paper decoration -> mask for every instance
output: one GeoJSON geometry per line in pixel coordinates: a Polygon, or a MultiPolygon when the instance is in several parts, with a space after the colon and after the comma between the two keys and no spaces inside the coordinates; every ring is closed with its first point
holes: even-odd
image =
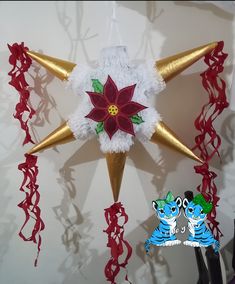
{"type": "Polygon", "coordinates": [[[38,259],[41,247],[41,237],[40,232],[44,230],[45,226],[44,222],[41,218],[41,211],[38,205],[39,204],[40,194],[38,190],[37,177],[38,173],[37,160],[36,156],[25,154],[26,161],[18,166],[18,169],[23,172],[24,178],[20,190],[25,193],[25,199],[17,205],[22,208],[25,214],[25,221],[20,230],[19,235],[24,241],[32,241],[37,244],[37,256],[33,265],[37,266],[38,259]],[[24,229],[29,221],[33,220],[34,221],[32,233],[27,238],[24,232],[24,229]]]}
{"type": "Polygon", "coordinates": [[[97,79],[93,79],[94,92],[87,92],[94,107],[84,118],[90,118],[98,123],[95,130],[98,135],[103,131],[107,133],[110,139],[111,140],[115,133],[119,130],[130,134],[135,136],[133,125],[132,123],[139,124],[144,122],[141,116],[137,115],[140,111],[146,109],[146,107],[136,102],[132,101],[132,99],[136,85],[129,86],[119,90],[118,89],[115,83],[109,75],[104,86],[97,79]]]}
{"type": "MultiPolygon", "coordinates": [[[[146,126],[147,120],[145,116],[140,117],[146,122],[134,126],[138,133],[138,129],[142,129],[141,135],[135,135],[143,141],[149,140],[154,143],[163,143],[168,146],[201,163],[203,161],[192,152],[162,120],[157,119],[158,115],[155,109],[148,105],[148,98],[142,92],[147,91],[149,95],[155,95],[151,91],[155,88],[159,93],[164,87],[164,81],[166,82],[173,78],[192,64],[217,47],[217,43],[211,43],[158,61],[150,65],[150,69],[141,66],[141,72],[137,73],[136,68],[132,68],[125,47],[104,49],[101,53],[100,65],[96,70],[91,70],[86,66],[76,65],[72,63],[31,51],[27,52],[30,57],[35,60],[59,78],[63,80],[68,80],[75,91],[80,95],[84,94],[84,101],[80,104],[76,113],[71,116],[69,120],[54,131],[28,152],[29,155],[56,145],[66,143],[76,138],[81,139],[85,139],[97,133],[102,127],[95,122],[92,124],[85,119],[85,117],[93,107],[87,95],[87,91],[93,91],[93,80],[99,80],[103,86],[109,75],[114,79],[115,84],[119,84],[119,90],[129,85],[137,84],[137,82],[130,77],[133,73],[139,75],[138,85],[144,90],[136,96],[137,100],[141,95],[141,102],[135,100],[135,101],[149,108],[142,113],[152,110],[152,114],[147,115],[150,119],[147,128],[146,126]],[[146,88],[144,84],[146,80],[152,84],[150,89],[146,88]],[[122,75],[125,69],[131,69],[127,77],[122,75]],[[131,83],[122,83],[123,78],[131,83]],[[155,119],[151,120],[154,115],[155,119]],[[79,125],[76,121],[80,121],[79,125]]],[[[115,161],[115,155],[120,162],[121,155],[125,166],[125,161],[128,150],[133,143],[132,137],[125,135],[111,140],[100,132],[99,139],[101,146],[101,150],[105,152],[106,158],[108,153],[112,153],[115,161]]],[[[116,202],[119,195],[122,175],[124,171],[118,171],[113,168],[117,163],[110,164],[111,159],[107,160],[112,190],[116,202]],[[115,177],[110,174],[110,171],[115,172],[115,177]],[[113,185],[119,185],[119,187],[113,187],[113,185]],[[111,181],[115,178],[116,182],[111,181]]]]}
{"type": "MultiPolygon", "coordinates": [[[[168,192],[165,199],[159,199],[152,201],[152,205],[156,213],[157,218],[159,218],[160,222],[159,224],[152,234],[150,238],[145,241],[145,247],[146,253],[149,253],[151,245],[160,246],[172,246],[181,244],[181,240],[177,239],[176,232],[179,232],[179,228],[177,228],[177,224],[176,219],[180,217],[181,212],[180,211],[183,204],[185,218],[186,217],[188,219],[188,223],[189,235],[186,241],[182,243],[187,246],[198,247],[207,247],[213,244],[216,254],[218,251],[220,246],[219,241],[214,238],[211,232],[207,227],[205,222],[207,215],[211,212],[213,208],[213,204],[211,202],[207,202],[205,198],[202,194],[199,194],[194,197],[192,201],[190,201],[186,198],[182,200],[180,197],[174,198],[172,192],[168,192]]],[[[182,231],[185,232],[184,228],[182,231]]]]}
{"type": "Polygon", "coordinates": [[[208,95],[208,100],[202,108],[201,112],[194,122],[195,126],[199,133],[195,138],[196,146],[192,149],[198,149],[200,152],[200,156],[206,163],[194,167],[196,173],[202,175],[202,182],[196,189],[209,201],[213,203],[213,210],[207,215],[208,224],[216,239],[219,240],[222,234],[218,226],[219,224],[216,218],[216,209],[219,199],[217,195],[217,188],[215,183],[216,173],[210,170],[208,162],[212,159],[214,155],[218,155],[220,158],[219,151],[221,143],[221,139],[214,126],[215,119],[229,106],[226,95],[226,83],[220,76],[224,69],[224,62],[228,55],[223,52],[224,42],[219,42],[216,48],[210,53],[206,54],[204,60],[208,67],[207,70],[200,74],[202,78],[202,83],[208,95]]]}
{"type": "Polygon", "coordinates": [[[9,84],[13,86],[19,93],[20,99],[15,109],[16,113],[14,114],[14,118],[18,119],[20,123],[22,129],[25,133],[25,138],[23,144],[24,145],[30,142],[34,143],[29,132],[28,122],[32,118],[35,113],[35,111],[29,103],[29,99],[30,93],[28,88],[29,86],[25,78],[24,73],[27,72],[31,65],[32,61],[27,54],[27,47],[24,46],[24,42],[19,45],[14,43],[11,47],[8,43],[8,47],[11,53],[9,59],[9,63],[13,66],[11,70],[8,74],[11,78],[9,84]],[[27,119],[25,121],[22,117],[26,115],[27,119]]]}
{"type": "Polygon", "coordinates": [[[197,194],[194,198],[190,203],[186,197],[183,201],[183,206],[185,210],[184,212],[185,216],[188,220],[188,228],[190,233],[187,240],[183,244],[187,246],[200,247],[207,247],[213,244],[215,252],[218,252],[220,245],[218,241],[214,238],[210,230],[206,227],[205,221],[207,214],[211,212],[213,207],[213,203],[207,202],[202,194],[197,194]]]}
{"type": "Polygon", "coordinates": [[[165,199],[159,199],[152,202],[153,207],[156,212],[156,214],[160,221],[160,223],[156,229],[155,229],[150,238],[146,240],[145,245],[145,249],[148,254],[150,249],[150,245],[163,246],[171,246],[178,245],[182,242],[176,238],[176,234],[175,236],[176,230],[176,220],[180,215],[180,209],[182,204],[182,200],[180,197],[174,198],[172,192],[168,192],[165,199]]]}
{"type": "MultiPolygon", "coordinates": [[[[121,267],[122,269],[123,267],[125,270],[132,253],[132,249],[129,243],[123,238],[124,232],[124,225],[128,222],[128,217],[126,213],[124,208],[120,202],[116,202],[109,208],[105,209],[105,218],[108,225],[107,229],[103,231],[108,234],[108,241],[107,245],[111,250],[111,256],[105,268],[105,274],[107,278],[111,283],[115,283],[115,279],[119,272],[121,267]],[[120,217],[124,219],[124,224],[120,224],[120,217]]],[[[129,283],[127,273],[125,278],[129,283]]]]}
{"type": "MultiPolygon", "coordinates": [[[[72,141],[76,139],[86,139],[96,134],[106,158],[113,195],[115,203],[105,210],[105,214],[108,225],[106,232],[108,236],[108,246],[111,250],[111,256],[105,268],[105,274],[108,281],[115,283],[115,279],[121,268],[125,268],[131,254],[130,244],[124,238],[124,228],[118,224],[118,215],[125,216],[125,224],[128,219],[122,204],[117,202],[119,195],[126,157],[130,148],[134,142],[133,136],[143,142],[148,141],[155,143],[163,143],[202,164],[194,169],[205,178],[211,174],[208,167],[208,160],[218,151],[219,141],[216,146],[214,142],[218,137],[211,126],[213,121],[226,106],[226,104],[216,110],[206,127],[201,126],[200,119],[204,113],[199,116],[198,123],[200,131],[206,130],[202,135],[206,133],[213,136],[210,142],[214,147],[214,153],[210,156],[203,149],[205,136],[201,139],[196,139],[196,148],[200,150],[202,159],[192,152],[161,119],[156,109],[150,104],[149,97],[158,93],[165,88],[165,83],[177,75],[205,55],[205,60],[211,59],[215,61],[214,65],[206,62],[209,67],[205,75],[203,85],[212,99],[214,94],[211,89],[215,88],[221,96],[218,97],[225,100],[224,93],[225,85],[221,79],[222,87],[218,86],[218,74],[222,72],[223,57],[218,63],[215,59],[224,46],[222,42],[215,42],[154,62],[137,66],[132,63],[128,57],[126,47],[121,46],[102,49],[100,61],[96,68],[80,65],[30,51],[22,45],[13,45],[16,49],[9,48],[14,59],[9,61],[15,68],[17,59],[23,65],[23,58],[26,54],[49,70],[60,79],[67,80],[76,93],[82,97],[82,101],[75,113],[70,116],[67,122],[60,126],[26,154],[26,161],[20,169],[28,168],[30,173],[30,161],[36,161],[36,157],[32,154],[50,147],[72,141]],[[123,258],[123,249],[125,245],[128,253],[121,264],[118,257],[123,258]],[[221,69],[215,70],[219,65],[221,69]],[[206,84],[212,82],[212,86],[206,84]]],[[[178,216],[181,199],[174,200],[170,192],[164,200],[159,200],[156,204],[160,214],[166,214],[165,210],[171,202],[176,203],[176,214],[173,219],[178,216]]],[[[28,220],[27,212],[38,205],[39,199],[38,191],[35,191],[37,197],[35,205],[27,201],[25,209],[26,224],[28,220]]],[[[44,225],[41,219],[39,210],[36,216],[36,234],[40,235],[40,231],[44,229],[44,225]]],[[[34,193],[34,188],[37,189],[36,180],[37,171],[30,175],[32,186],[29,191],[34,193]]],[[[164,239],[162,245],[179,244],[179,239],[164,239]]],[[[16,83],[15,88],[19,91],[20,97],[26,106],[29,92],[25,99],[23,91],[18,90],[16,83]]],[[[206,193],[211,190],[212,177],[205,188],[204,184],[202,190],[206,193]]],[[[33,237],[28,239],[38,243],[38,252],[40,251],[41,237],[37,240],[33,237]]],[[[22,78],[29,67],[21,69],[18,78],[22,78]]],[[[216,190],[212,190],[213,205],[217,201],[216,190]]],[[[27,90],[27,82],[22,89],[27,90]]],[[[32,164],[33,169],[37,169],[36,164],[32,164]]],[[[218,224],[212,223],[216,229],[218,224]]],[[[150,242],[145,248],[149,249],[150,242]]],[[[214,106],[214,101],[209,103],[214,106]]]]}

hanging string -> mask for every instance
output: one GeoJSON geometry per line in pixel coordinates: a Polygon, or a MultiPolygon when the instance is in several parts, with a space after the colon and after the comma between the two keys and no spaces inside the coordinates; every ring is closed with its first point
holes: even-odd
{"type": "Polygon", "coordinates": [[[201,74],[202,80],[202,84],[209,96],[209,100],[202,108],[201,112],[195,121],[195,127],[201,133],[194,138],[196,143],[193,149],[198,149],[200,153],[200,157],[206,162],[203,165],[195,166],[195,172],[202,175],[202,183],[196,189],[203,194],[207,201],[211,201],[213,204],[213,211],[208,216],[209,226],[218,241],[222,234],[218,226],[220,224],[216,220],[216,209],[219,199],[216,185],[214,181],[217,176],[214,172],[209,169],[208,163],[216,153],[220,158],[219,152],[219,148],[221,144],[221,139],[215,129],[213,124],[215,120],[229,104],[228,104],[226,96],[226,82],[220,77],[220,73],[223,72],[224,66],[224,62],[227,56],[223,51],[224,44],[221,40],[212,52],[206,55],[204,60],[208,67],[206,71],[201,74]]]}
{"type": "Polygon", "coordinates": [[[117,12],[116,14],[117,9],[117,5],[116,1],[108,1],[108,4],[111,5],[112,12],[110,17],[107,22],[107,29],[108,33],[107,40],[107,44],[108,46],[117,45],[123,45],[123,41],[121,35],[119,27],[119,23],[117,19],[117,12]]]}

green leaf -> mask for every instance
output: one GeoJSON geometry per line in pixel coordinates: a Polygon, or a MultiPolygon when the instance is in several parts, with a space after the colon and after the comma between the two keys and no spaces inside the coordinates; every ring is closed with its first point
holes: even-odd
{"type": "Polygon", "coordinates": [[[140,124],[144,122],[142,118],[142,117],[137,114],[131,117],[131,119],[132,123],[136,124],[140,124]]]}
{"type": "Polygon", "coordinates": [[[97,79],[92,79],[92,86],[94,90],[94,92],[101,93],[103,93],[103,88],[104,88],[100,81],[97,79]]]}
{"type": "Polygon", "coordinates": [[[97,125],[95,130],[96,130],[97,135],[104,130],[104,123],[103,122],[99,122],[97,125]]]}

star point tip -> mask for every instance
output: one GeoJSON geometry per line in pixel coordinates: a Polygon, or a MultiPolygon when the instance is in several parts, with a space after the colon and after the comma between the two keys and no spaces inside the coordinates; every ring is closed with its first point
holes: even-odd
{"type": "Polygon", "coordinates": [[[61,80],[68,80],[69,77],[76,64],[68,61],[63,60],[53,57],[39,53],[34,51],[28,50],[26,52],[30,58],[34,60],[46,69],[55,76],[59,78],[61,80]]]}
{"type": "Polygon", "coordinates": [[[75,138],[70,128],[67,123],[66,121],[65,123],[64,123],[52,132],[47,136],[40,142],[27,152],[27,154],[33,154],[43,150],[46,149],[53,147],[57,145],[64,144],[72,141],[76,139],[75,138]]]}
{"type": "Polygon", "coordinates": [[[205,45],[200,46],[192,49],[181,52],[172,56],[167,57],[156,61],[155,66],[158,71],[166,83],[182,72],[193,64],[207,54],[214,50],[218,44],[218,42],[212,42],[205,45]]]}
{"type": "Polygon", "coordinates": [[[189,158],[201,163],[204,163],[202,159],[197,156],[191,149],[187,147],[171,129],[162,121],[161,121],[155,126],[155,131],[150,140],[152,142],[156,144],[161,143],[175,150],[176,151],[181,153],[189,158]]]}

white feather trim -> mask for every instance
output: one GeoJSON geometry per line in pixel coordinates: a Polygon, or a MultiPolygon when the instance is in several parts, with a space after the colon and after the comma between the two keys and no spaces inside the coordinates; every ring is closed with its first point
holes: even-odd
{"type": "MultiPolygon", "coordinates": [[[[102,49],[98,68],[90,68],[86,66],[79,65],[74,68],[69,78],[69,86],[71,86],[74,92],[81,96],[82,96],[82,101],[75,112],[69,117],[68,123],[74,135],[78,139],[86,139],[96,134],[95,129],[98,123],[85,117],[94,107],[91,102],[89,97],[86,92],[89,91],[93,91],[92,84],[92,79],[97,79],[104,85],[109,74],[119,90],[130,85],[136,84],[135,90],[132,100],[148,107],[139,113],[144,122],[138,125],[133,123],[136,138],[142,141],[146,141],[150,139],[155,130],[155,126],[160,121],[160,116],[156,110],[150,104],[150,97],[162,91],[165,87],[165,83],[155,66],[155,62],[152,61],[136,66],[130,63],[128,57],[126,46],[118,46],[102,49]]],[[[133,136],[120,130],[118,130],[113,136],[111,140],[105,131],[101,132],[98,137],[103,152],[123,152],[128,151],[133,143],[133,136]]]]}

